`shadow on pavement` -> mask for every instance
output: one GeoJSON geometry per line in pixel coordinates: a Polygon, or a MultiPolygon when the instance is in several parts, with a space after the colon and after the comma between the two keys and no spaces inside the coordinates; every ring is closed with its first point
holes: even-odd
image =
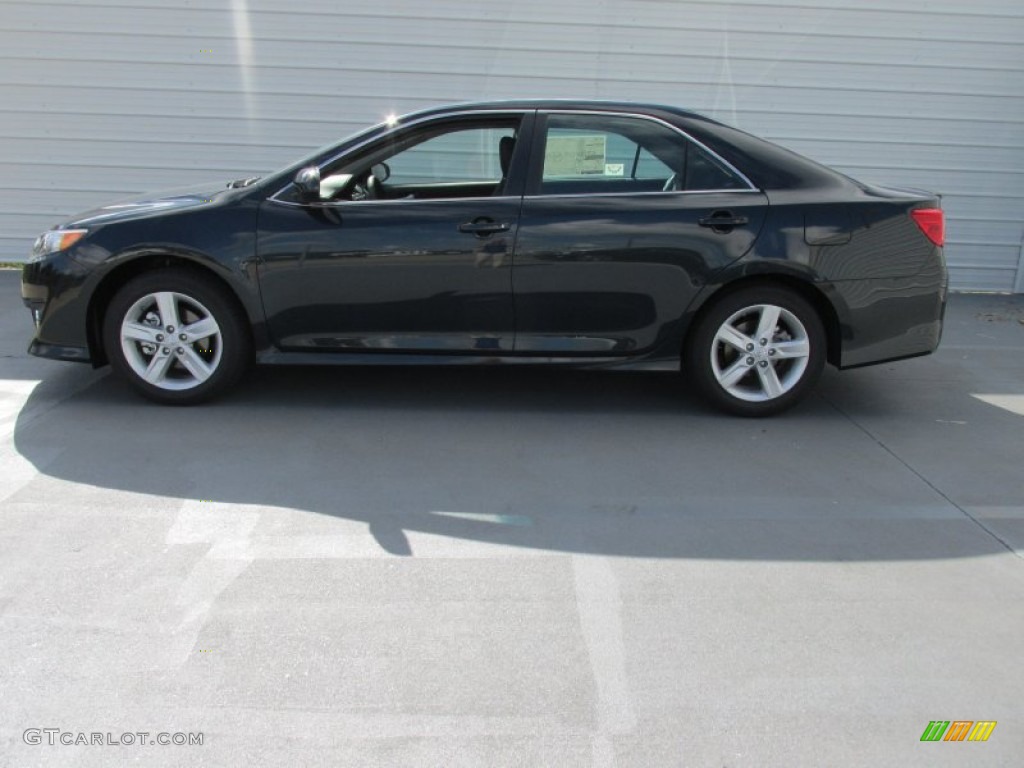
{"type": "MultiPolygon", "coordinates": [[[[980,556],[1007,551],[849,416],[865,401],[879,418],[899,415],[923,383],[894,385],[887,368],[826,374],[815,397],[779,419],[741,420],[710,412],[681,390],[675,375],[521,369],[341,368],[257,368],[241,391],[222,401],[196,408],[158,407],[141,400],[113,377],[104,377],[42,417],[32,400],[48,396],[45,380],[27,404],[15,432],[16,449],[46,476],[106,489],[174,498],[287,508],[364,522],[380,547],[393,554],[416,555],[408,534],[425,534],[541,550],[631,557],[835,561],[924,559],[980,556]]],[[[956,393],[971,419],[1005,425],[1005,414],[956,393]]],[[[929,369],[908,361],[902,375],[929,369]]]]}

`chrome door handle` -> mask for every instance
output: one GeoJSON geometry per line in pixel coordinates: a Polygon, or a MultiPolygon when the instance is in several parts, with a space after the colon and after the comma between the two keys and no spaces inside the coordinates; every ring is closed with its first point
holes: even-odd
{"type": "Polygon", "coordinates": [[[458,230],[463,233],[485,236],[510,230],[511,226],[508,222],[498,222],[488,219],[477,219],[477,220],[459,225],[458,230]]]}

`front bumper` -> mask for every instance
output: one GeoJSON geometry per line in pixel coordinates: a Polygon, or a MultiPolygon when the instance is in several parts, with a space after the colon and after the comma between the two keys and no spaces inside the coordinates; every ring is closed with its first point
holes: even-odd
{"type": "Polygon", "coordinates": [[[23,302],[30,312],[36,330],[27,352],[33,355],[53,359],[83,362],[91,362],[90,348],[88,338],[88,293],[85,289],[91,271],[65,254],[57,253],[48,256],[40,261],[27,264],[23,267],[21,289],[23,302]]]}
{"type": "Polygon", "coordinates": [[[34,340],[29,344],[28,353],[38,357],[57,360],[90,363],[91,359],[88,347],[80,347],[51,344],[34,340]]]}
{"type": "Polygon", "coordinates": [[[24,282],[24,274],[21,288],[21,292],[24,305],[30,310],[34,325],[38,329],[41,324],[42,316],[45,309],[47,299],[49,292],[46,286],[29,283],[24,282]]]}

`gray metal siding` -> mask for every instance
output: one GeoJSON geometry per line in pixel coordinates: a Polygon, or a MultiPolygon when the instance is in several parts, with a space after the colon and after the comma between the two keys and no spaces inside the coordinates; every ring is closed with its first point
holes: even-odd
{"type": "Polygon", "coordinates": [[[35,235],[70,213],[134,192],[265,172],[384,116],[448,101],[537,96],[650,100],[688,106],[795,149],[864,181],[939,190],[948,214],[948,256],[955,288],[1024,291],[1024,7],[1016,0],[901,2],[894,0],[690,2],[671,0],[520,0],[514,4],[471,0],[378,0],[373,4],[315,0],[294,4],[268,0],[105,0],[0,2],[0,260],[21,260],[35,235]]]}

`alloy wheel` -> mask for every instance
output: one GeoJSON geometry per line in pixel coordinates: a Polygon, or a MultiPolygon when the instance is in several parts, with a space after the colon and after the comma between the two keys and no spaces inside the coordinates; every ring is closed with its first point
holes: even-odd
{"type": "Polygon", "coordinates": [[[174,391],[186,390],[199,386],[212,376],[220,364],[223,354],[223,345],[221,329],[213,314],[200,301],[183,293],[171,291],[161,291],[146,294],[133,303],[124,316],[120,328],[120,341],[125,360],[131,368],[142,380],[159,389],[174,391]]]}
{"type": "Polygon", "coordinates": [[[729,316],[716,332],[710,351],[712,372],[721,388],[734,397],[749,402],[764,402],[774,400],[786,394],[798,384],[807,369],[811,352],[811,345],[807,329],[792,311],[773,304],[757,304],[740,309],[729,316]]]}

